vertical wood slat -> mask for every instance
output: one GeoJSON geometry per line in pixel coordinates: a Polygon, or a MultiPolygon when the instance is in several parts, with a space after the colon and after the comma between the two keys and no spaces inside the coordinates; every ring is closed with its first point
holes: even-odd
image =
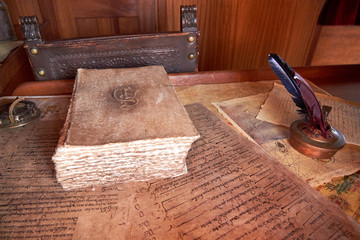
{"type": "Polygon", "coordinates": [[[167,22],[165,30],[170,31],[179,30],[180,18],[177,12],[181,4],[196,4],[198,8],[198,27],[201,33],[200,40],[199,70],[248,69],[261,69],[270,68],[267,59],[267,54],[271,52],[275,52],[279,54],[292,65],[297,66],[305,65],[316,30],[317,20],[325,0],[285,0],[281,1],[275,0],[237,0],[227,1],[215,0],[211,1],[201,0],[168,0],[166,3],[166,10],[159,13],[165,16],[167,22]]]}
{"type": "Polygon", "coordinates": [[[41,14],[40,14],[42,17],[44,22],[46,22],[46,30],[45,32],[42,28],[43,38],[44,38],[48,40],[52,40],[59,39],[60,35],[58,31],[58,26],[57,22],[53,20],[54,17],[56,13],[56,9],[54,9],[53,0],[38,0],[39,5],[41,14]]]}
{"type": "Polygon", "coordinates": [[[156,11],[157,13],[156,5],[157,7],[156,1],[158,0],[137,0],[138,4],[138,8],[139,28],[140,33],[152,33],[156,32],[157,28],[157,17],[156,11]]]}
{"type": "Polygon", "coordinates": [[[72,7],[72,12],[75,16],[79,18],[100,17],[107,17],[105,18],[114,17],[134,17],[138,15],[138,5],[137,1],[131,0],[74,0],[70,2],[72,7]]]}
{"type": "Polygon", "coordinates": [[[58,31],[61,39],[74,38],[75,38],[79,37],[79,33],[77,27],[76,20],[76,16],[74,16],[72,6],[72,2],[75,0],[53,0],[54,9],[56,9],[56,13],[57,13],[54,17],[54,21],[56,21],[58,27],[58,31]]]}
{"type": "Polygon", "coordinates": [[[97,19],[95,18],[76,18],[75,20],[76,22],[78,37],[90,37],[99,35],[97,25],[97,19]]]}
{"type": "Polygon", "coordinates": [[[119,25],[118,20],[116,17],[111,17],[113,18],[96,18],[96,24],[97,34],[98,36],[115,35],[120,33],[119,29],[119,25]]]}
{"type": "Polygon", "coordinates": [[[139,25],[139,21],[138,17],[119,17],[118,20],[118,24],[119,30],[118,34],[124,35],[129,34],[136,34],[140,33],[139,25]]]}
{"type": "Polygon", "coordinates": [[[156,22],[157,32],[166,32],[167,30],[167,0],[157,0],[156,3],[156,22]]]}
{"type": "Polygon", "coordinates": [[[115,17],[111,18],[77,18],[76,21],[79,37],[105,36],[115,35],[138,34],[139,32],[139,22],[137,17],[115,17]]]}

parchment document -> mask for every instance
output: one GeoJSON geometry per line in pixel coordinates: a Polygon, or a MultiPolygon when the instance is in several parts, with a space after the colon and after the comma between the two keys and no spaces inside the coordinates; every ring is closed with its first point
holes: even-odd
{"type": "Polygon", "coordinates": [[[223,116],[239,131],[251,141],[255,142],[260,145],[262,145],[267,142],[276,140],[281,139],[288,138],[290,135],[289,129],[285,127],[273,124],[269,122],[260,120],[256,118],[262,105],[268,97],[268,93],[258,93],[260,94],[252,95],[240,98],[235,98],[228,100],[220,102],[211,102],[223,116]]]}
{"type": "MultiPolygon", "coordinates": [[[[360,105],[352,104],[342,99],[334,97],[330,97],[323,94],[317,93],[316,95],[321,105],[331,106],[332,108],[328,118],[330,125],[338,129],[345,136],[347,143],[360,145],[360,105]]],[[[279,125],[290,127],[291,123],[296,120],[301,119],[301,117],[296,110],[297,108],[295,104],[291,99],[290,95],[282,85],[275,83],[273,89],[269,94],[269,96],[259,112],[257,119],[270,122],[279,125]]]]}
{"type": "Polygon", "coordinates": [[[59,126],[50,121],[37,125],[30,125],[19,131],[11,131],[1,134],[0,142],[1,150],[1,184],[0,233],[2,238],[101,239],[289,239],[295,238],[328,239],[358,239],[360,235],[360,226],[342,211],[266,154],[262,149],[239,135],[201,105],[195,104],[186,107],[190,116],[201,137],[192,147],[187,158],[189,174],[175,178],[127,185],[116,185],[106,188],[85,189],[80,191],[63,191],[54,176],[54,168],[50,160],[57,142],[59,126]]]}
{"type": "Polygon", "coordinates": [[[303,155],[294,149],[290,144],[288,140],[290,136],[289,128],[260,120],[256,118],[262,104],[266,101],[268,94],[262,92],[261,94],[253,95],[241,98],[236,98],[226,101],[213,103],[226,119],[230,121],[240,132],[260,145],[271,155],[278,161],[288,168],[294,173],[312,186],[317,186],[325,182],[329,182],[332,178],[352,174],[360,168],[360,147],[356,145],[347,144],[344,148],[337,152],[333,158],[320,161],[303,155]]]}

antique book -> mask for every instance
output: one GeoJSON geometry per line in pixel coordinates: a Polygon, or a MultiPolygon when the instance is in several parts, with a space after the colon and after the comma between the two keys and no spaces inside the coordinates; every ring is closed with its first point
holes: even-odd
{"type": "MultiPolygon", "coordinates": [[[[30,97],[42,110],[43,114],[41,119],[33,124],[0,133],[1,154],[0,203],[1,207],[0,230],[1,239],[160,239],[290,239],[360,239],[360,225],[354,221],[360,220],[358,214],[351,215],[353,219],[311,187],[293,174],[259,147],[237,133],[221,119],[200,104],[187,105],[186,110],[202,138],[193,143],[187,157],[188,174],[173,178],[169,178],[153,181],[119,185],[76,191],[64,191],[56,181],[50,161],[58,139],[58,134],[63,124],[69,99],[63,96],[53,97],[30,97]]],[[[358,199],[358,184],[355,179],[347,178],[347,186],[340,191],[347,190],[350,197],[358,199]]],[[[346,209],[349,204],[336,198],[334,200],[346,209]]]]}
{"type": "Polygon", "coordinates": [[[185,157],[192,144],[199,136],[182,104],[178,98],[175,89],[170,83],[165,70],[160,66],[145,67],[128,69],[107,69],[103,70],[89,69],[79,69],[77,75],[67,116],[56,151],[52,159],[55,164],[57,179],[64,189],[72,189],[98,185],[107,185],[120,182],[143,181],[158,178],[174,177],[186,173],[185,157]]]}

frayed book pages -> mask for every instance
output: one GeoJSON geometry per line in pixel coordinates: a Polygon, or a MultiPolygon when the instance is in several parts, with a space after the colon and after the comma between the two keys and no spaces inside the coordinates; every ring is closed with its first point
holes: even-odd
{"type": "Polygon", "coordinates": [[[174,88],[170,83],[165,71],[161,65],[129,69],[106,69],[102,70],[88,69],[79,69],[77,75],[66,121],[60,135],[58,146],[52,159],[55,164],[57,179],[64,189],[74,189],[100,185],[106,185],[136,181],[144,181],[153,179],[179,176],[187,172],[185,158],[192,144],[199,136],[186,111],[178,98],[174,88]]]}

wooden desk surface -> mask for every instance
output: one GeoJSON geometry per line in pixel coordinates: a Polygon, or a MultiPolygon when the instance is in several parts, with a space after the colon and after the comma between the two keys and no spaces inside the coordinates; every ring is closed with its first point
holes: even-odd
{"type": "MultiPolygon", "coordinates": [[[[149,206],[152,202],[150,195],[148,196],[145,188],[138,188],[137,192],[139,196],[136,198],[131,198],[127,195],[125,195],[130,193],[122,189],[114,188],[102,189],[103,192],[95,192],[91,191],[87,192],[82,191],[68,194],[63,197],[63,192],[56,183],[53,174],[49,171],[48,163],[40,160],[46,158],[48,162],[51,157],[52,149],[48,152],[48,142],[41,140],[44,136],[50,137],[56,136],[58,129],[54,129],[57,131],[49,132],[50,128],[44,124],[42,127],[43,135],[37,134],[38,139],[32,138],[27,138],[28,144],[32,144],[30,149],[33,153],[28,153],[28,149],[23,150],[22,153],[29,156],[37,165],[33,165],[37,167],[41,166],[43,175],[39,176],[39,179],[36,178],[36,185],[26,190],[30,192],[27,197],[32,196],[33,198],[31,203],[26,203],[29,209],[35,204],[37,204],[35,210],[43,211],[41,218],[29,218],[29,221],[39,221],[39,223],[29,224],[28,219],[24,220],[24,219],[16,216],[17,212],[14,212],[14,216],[8,216],[9,219],[14,219],[21,223],[27,224],[26,231],[33,231],[38,230],[48,234],[52,228],[48,227],[43,227],[40,223],[49,224],[64,224],[61,229],[56,229],[59,234],[69,234],[68,238],[79,238],[82,236],[77,234],[85,234],[90,232],[97,236],[101,234],[115,234],[124,233],[128,228],[130,224],[134,224],[130,227],[136,230],[129,231],[130,236],[122,236],[126,239],[130,239],[132,234],[142,234],[142,231],[150,236],[155,231],[155,235],[162,229],[158,228],[151,228],[151,226],[161,226],[165,223],[158,223],[159,220],[168,221],[175,218],[174,223],[162,231],[166,231],[159,236],[167,236],[172,228],[181,228],[190,232],[194,230],[194,226],[207,228],[210,223],[217,227],[212,228],[213,232],[219,232],[219,229],[226,228],[226,233],[218,237],[221,238],[226,239],[226,234],[229,233],[235,229],[231,230],[232,226],[227,226],[223,224],[231,221],[227,219],[215,219],[215,215],[206,218],[200,210],[205,210],[210,208],[209,206],[199,204],[203,196],[192,194],[194,195],[186,195],[186,197],[191,197],[191,199],[187,199],[189,205],[182,205],[183,190],[179,191],[177,189],[173,190],[167,190],[166,188],[170,186],[168,183],[153,187],[153,192],[157,202],[150,206],[159,206],[161,210],[161,205],[164,209],[179,210],[175,216],[170,210],[161,218],[152,219],[154,217],[150,214],[158,214],[162,213],[160,210],[153,213],[149,206]],[[190,216],[181,222],[180,221],[184,214],[181,210],[184,209],[190,209],[193,213],[194,217],[190,216]],[[185,225],[193,219],[200,216],[201,216],[199,222],[190,226],[185,225]],[[37,142],[43,143],[47,145],[42,146],[47,155],[37,149],[37,142]],[[72,219],[63,217],[71,214],[69,213],[62,213],[60,207],[64,208],[68,211],[71,210],[72,219]],[[110,201],[117,203],[116,208],[111,208],[110,201]],[[93,207],[102,206],[97,210],[93,210],[91,204],[93,204],[93,207]],[[48,185],[43,184],[45,177],[47,177],[48,185]],[[62,197],[63,204],[59,202],[57,197],[62,197]],[[53,211],[59,211],[58,215],[54,215],[53,211]],[[210,219],[209,222],[200,222],[204,220],[210,219]],[[33,200],[35,199],[41,204],[38,204],[33,200]],[[98,213],[92,213],[95,211],[102,211],[98,213]],[[136,213],[140,216],[138,221],[136,213]],[[38,187],[40,186],[46,186],[49,188],[38,187]],[[177,222],[176,218],[180,218],[179,222],[177,222]],[[58,219],[54,217],[59,215],[58,219]],[[33,197],[34,193],[37,196],[33,197]],[[38,156],[35,154],[41,154],[38,156]],[[74,211],[80,211],[78,213],[74,211]]],[[[241,97],[270,91],[273,85],[273,81],[270,80],[275,78],[270,71],[257,71],[235,72],[225,72],[207,72],[187,74],[178,74],[170,75],[170,79],[174,84],[178,94],[184,104],[199,102],[220,116],[216,109],[211,104],[212,101],[221,101],[237,97],[241,97]],[[257,75],[257,79],[253,77],[257,75]],[[222,83],[220,88],[219,83],[222,83]]],[[[57,81],[37,82],[29,82],[18,87],[14,92],[15,93],[23,91],[24,95],[36,95],[40,93],[47,94],[51,94],[52,91],[58,94],[62,94],[71,93],[72,90],[73,80],[61,80],[57,81]]],[[[230,206],[230,199],[234,199],[234,193],[230,192],[228,198],[223,200],[215,198],[219,195],[224,194],[227,190],[235,191],[237,186],[233,186],[232,179],[222,181],[227,181],[223,189],[217,189],[216,192],[218,192],[214,197],[216,205],[211,206],[211,212],[212,211],[217,211],[225,216],[229,214],[225,211],[237,211],[240,209],[239,214],[244,214],[242,218],[243,220],[245,214],[249,214],[252,212],[246,213],[242,213],[240,208],[238,210],[235,204],[230,206]],[[231,209],[227,210],[228,205],[231,209]],[[221,205],[224,204],[225,208],[221,205]]],[[[206,179],[200,181],[201,185],[185,190],[197,192],[203,192],[200,188],[205,187],[206,192],[209,191],[206,184],[209,184],[210,180],[206,179]]],[[[310,217],[315,219],[310,221],[315,223],[320,220],[326,223],[330,218],[323,216],[321,211],[317,211],[310,217]]],[[[17,234],[28,234],[19,231],[13,226],[10,220],[7,224],[13,228],[12,230],[4,229],[3,231],[10,234],[15,234],[15,229],[17,234]]],[[[278,193],[286,189],[295,190],[299,188],[293,188],[293,183],[283,183],[286,188],[281,186],[278,193]]],[[[176,186],[181,186],[187,182],[188,180],[179,177],[179,180],[172,185],[176,186]]],[[[204,156],[205,161],[201,165],[210,164],[217,157],[213,158],[208,153],[209,160],[204,156]]],[[[10,198],[13,195],[9,195],[9,205],[17,207],[24,202],[12,202],[10,198]]],[[[303,211],[312,211],[313,205],[306,207],[298,208],[299,212],[303,211]]],[[[8,188],[11,193],[21,190],[20,187],[27,186],[23,184],[13,183],[20,185],[19,189],[14,188],[14,190],[8,188]]],[[[188,237],[189,239],[193,239],[197,235],[187,235],[188,232],[184,232],[182,236],[188,237]]],[[[30,175],[28,180],[27,180],[25,174],[23,178],[19,177],[20,181],[33,181],[30,175]]],[[[314,189],[306,189],[303,193],[307,197],[312,191],[314,189]]],[[[226,160],[220,159],[218,165],[220,166],[229,159],[225,155],[226,160]]],[[[284,225],[281,230],[274,229],[275,232],[281,233],[286,230],[284,225]]],[[[12,141],[17,141],[10,131],[7,136],[11,136],[12,141]]],[[[51,147],[56,143],[56,138],[52,137],[51,147]]],[[[2,139],[4,144],[12,145],[6,139],[2,139]]],[[[216,186],[220,185],[215,178],[212,180],[216,186]]],[[[294,194],[299,194],[299,199],[304,197],[297,190],[294,194]]],[[[239,177],[237,172],[233,172],[234,179],[239,177]]],[[[243,225],[238,225],[241,226],[234,231],[242,231],[243,225]]],[[[243,198],[237,200],[237,204],[242,204],[243,198]]],[[[199,151],[205,146],[201,143],[198,149],[199,151]]],[[[304,200],[300,199],[302,204],[308,200],[305,197],[304,200]]],[[[240,220],[233,218],[232,222],[240,221],[240,220]]],[[[278,225],[285,224],[284,222],[279,221],[278,225]]],[[[23,157],[24,165],[28,163],[23,157]]],[[[257,209],[256,205],[253,213],[254,215],[257,209]]],[[[262,228],[259,228],[259,234],[261,234],[262,228]]],[[[222,132],[221,137],[227,136],[222,132]]],[[[205,233],[212,233],[210,229],[205,233]]],[[[354,233],[357,228],[354,224],[354,233]]],[[[19,162],[20,156],[15,155],[18,159],[19,162]]],[[[259,217],[258,223],[262,221],[259,217]]],[[[249,157],[245,153],[244,157],[249,157]]],[[[238,166],[236,161],[234,166],[238,166]]],[[[23,201],[21,197],[17,197],[22,201],[23,201]]],[[[53,111],[49,107],[50,112],[53,111]]],[[[259,178],[258,182],[263,178],[259,178]]],[[[292,178],[288,181],[292,182],[292,178]]],[[[249,207],[249,211],[253,211],[249,207]]],[[[337,226],[335,227],[339,228],[342,226],[337,226]]],[[[273,210],[269,208],[268,211],[273,210]]],[[[237,194],[243,194],[242,192],[237,194]]],[[[210,201],[208,198],[206,201],[210,201]]],[[[333,226],[332,224],[329,229],[333,226]]],[[[21,211],[17,209],[16,211],[21,211]]],[[[236,232],[231,234],[236,234],[236,232]]]]}

